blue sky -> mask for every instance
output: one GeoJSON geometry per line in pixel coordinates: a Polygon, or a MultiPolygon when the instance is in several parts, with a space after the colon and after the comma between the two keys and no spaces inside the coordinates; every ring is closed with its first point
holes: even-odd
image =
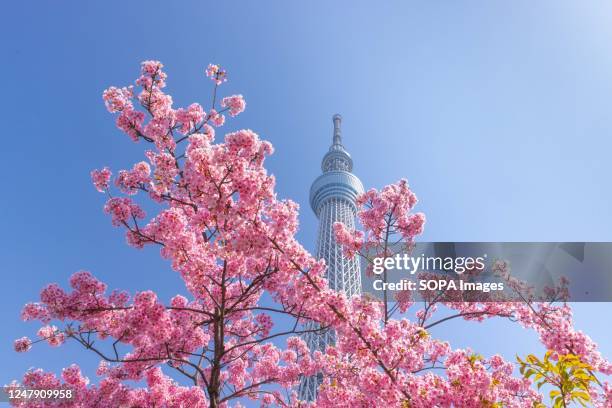
{"type": "MultiPolygon", "coordinates": [[[[208,62],[220,63],[229,70],[229,82],[222,87],[227,94],[242,93],[247,99],[247,111],[227,125],[226,131],[248,126],[273,143],[277,151],[267,164],[277,178],[279,194],[302,204],[300,240],[313,249],[317,223],[307,203],[309,185],[320,172],[319,163],[332,138],[332,113],[342,113],[344,142],[355,160],[355,172],[367,187],[379,187],[406,176],[420,200],[419,209],[429,217],[423,240],[470,241],[612,241],[611,141],[612,55],[612,3],[601,1],[378,2],[342,1],[182,2],[171,5],[162,1],[40,2],[9,3],[3,6],[4,23],[0,26],[3,134],[0,165],[2,229],[0,238],[2,328],[0,332],[1,384],[19,377],[30,366],[56,370],[77,361],[89,369],[98,359],[70,345],[56,350],[43,345],[24,355],[11,351],[14,338],[33,334],[37,325],[18,320],[22,304],[37,299],[39,290],[48,282],[66,283],[72,272],[86,268],[111,286],[134,290],[155,289],[164,300],[181,291],[180,280],[153,248],[139,252],[125,245],[123,236],[102,213],[103,197],[90,185],[89,170],[106,165],[118,170],[142,159],[143,144],[134,144],[116,129],[101,100],[101,91],[110,85],[127,85],[137,77],[140,60],[158,59],[165,63],[176,106],[209,101],[210,84],[202,75],[208,62]]],[[[434,333],[458,346],[469,345],[487,355],[499,352],[508,357],[540,350],[535,336],[503,321],[477,325],[454,322],[434,333]]],[[[576,324],[598,341],[605,355],[612,356],[611,331],[601,320],[612,312],[612,304],[577,304],[576,324]]]]}

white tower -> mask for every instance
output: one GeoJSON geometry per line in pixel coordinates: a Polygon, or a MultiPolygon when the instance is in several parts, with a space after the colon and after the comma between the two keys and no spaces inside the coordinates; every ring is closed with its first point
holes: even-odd
{"type": "MultiPolygon", "coordinates": [[[[317,257],[325,259],[327,267],[326,276],[332,289],[344,292],[349,297],[361,293],[361,280],[359,259],[355,257],[350,259],[343,256],[342,249],[336,242],[333,232],[333,223],[338,222],[344,223],[349,229],[355,229],[356,205],[356,197],[364,192],[363,186],[360,180],[351,173],[353,166],[352,159],[342,144],[341,129],[342,117],[337,113],[333,118],[334,128],[333,143],[323,158],[321,167],[323,172],[312,184],[310,192],[310,203],[313,210],[319,219],[319,230],[317,244],[317,257]]],[[[335,345],[335,334],[332,330],[321,333],[309,333],[305,334],[305,340],[312,351],[317,350],[324,351],[327,345],[335,345]]],[[[299,387],[299,399],[312,401],[316,399],[317,389],[322,380],[322,374],[311,377],[303,378],[299,387]]]]}

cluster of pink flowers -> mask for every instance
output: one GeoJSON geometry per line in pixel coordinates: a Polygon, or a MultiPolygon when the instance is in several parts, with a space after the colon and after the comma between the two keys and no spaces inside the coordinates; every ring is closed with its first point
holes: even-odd
{"type": "Polygon", "coordinates": [[[350,230],[342,223],[334,223],[333,228],[336,240],[338,244],[342,245],[346,256],[349,257],[353,257],[357,252],[363,248],[364,244],[364,232],[357,230],[350,230]]]}
{"type": "Polygon", "coordinates": [[[104,167],[103,169],[99,170],[93,170],[91,173],[91,177],[94,185],[96,189],[100,192],[105,192],[109,188],[109,184],[112,173],[108,167],[104,167]]]}
{"type": "Polygon", "coordinates": [[[64,343],[65,339],[64,333],[59,330],[56,326],[52,325],[48,325],[40,328],[37,334],[41,339],[46,340],[49,345],[54,346],[58,346],[64,343]]]}
{"type": "MultiPolygon", "coordinates": [[[[174,152],[176,146],[175,131],[187,137],[197,133],[207,133],[215,135],[210,125],[220,128],[225,122],[225,116],[213,106],[207,114],[199,103],[194,103],[185,108],[174,109],[172,97],[163,91],[166,85],[167,74],[163,70],[163,65],[158,61],[146,61],[142,63],[141,75],[135,82],[141,89],[136,98],[138,109],[134,103],[134,86],[121,88],[109,87],[103,94],[103,99],[109,111],[113,113],[119,113],[116,120],[117,127],[129,136],[135,142],[143,139],[149,142],[153,142],[161,152],[174,152]],[[151,117],[146,121],[147,114],[151,117]]],[[[221,99],[221,107],[233,117],[244,111],[246,104],[242,95],[232,95],[221,99]]],[[[218,85],[227,80],[227,75],[225,70],[216,65],[211,64],[206,71],[207,75],[218,85]]]]}
{"type": "Polygon", "coordinates": [[[185,109],[181,108],[176,111],[176,120],[181,123],[180,133],[186,134],[195,128],[197,124],[203,120],[205,116],[205,113],[201,105],[197,103],[194,103],[185,109]]]}
{"type": "Polygon", "coordinates": [[[154,85],[151,89],[143,88],[142,92],[138,96],[139,102],[155,119],[172,117],[174,113],[173,108],[172,110],[173,101],[171,96],[163,92],[162,89],[154,85]]]}
{"type": "Polygon", "coordinates": [[[139,188],[144,188],[150,181],[150,175],[151,171],[149,163],[142,161],[143,162],[136,163],[131,170],[121,170],[118,175],[115,181],[116,186],[123,192],[131,195],[136,194],[139,188]]]}
{"type": "Polygon", "coordinates": [[[153,176],[153,183],[152,192],[159,194],[164,194],[168,192],[173,184],[178,173],[178,169],[176,167],[176,161],[171,153],[163,152],[147,151],[145,154],[153,167],[154,167],[153,176]]]}
{"type": "Polygon", "coordinates": [[[424,214],[411,212],[417,201],[416,195],[411,191],[406,180],[401,180],[385,187],[379,192],[373,188],[357,198],[358,205],[363,208],[358,215],[361,222],[368,234],[366,240],[382,240],[386,232],[390,234],[400,234],[403,239],[410,241],[422,233],[425,221],[424,214]]]}
{"type": "Polygon", "coordinates": [[[126,87],[120,88],[114,87],[110,87],[103,92],[103,99],[108,111],[112,113],[116,112],[120,112],[126,109],[131,109],[133,106],[131,100],[134,96],[133,91],[133,87],[126,87]]]}
{"type": "Polygon", "coordinates": [[[213,126],[218,127],[223,126],[225,122],[225,115],[221,114],[214,109],[211,109],[208,114],[208,119],[213,126]]]}
{"type": "Polygon", "coordinates": [[[117,127],[125,132],[133,141],[137,142],[143,131],[142,125],[144,121],[145,117],[144,113],[137,111],[132,108],[128,108],[123,110],[117,118],[116,123],[117,127]]]}
{"type": "Polygon", "coordinates": [[[222,83],[227,81],[227,72],[218,65],[213,64],[209,64],[205,72],[207,77],[208,77],[216,83],[216,85],[220,85],[222,83]]]}
{"type": "Polygon", "coordinates": [[[229,109],[229,114],[234,117],[241,113],[245,110],[246,103],[242,95],[233,95],[228,97],[223,98],[221,102],[221,106],[229,109]]]}
{"type": "Polygon", "coordinates": [[[135,219],[141,219],[145,217],[144,211],[132,200],[126,197],[114,197],[108,200],[104,208],[104,211],[112,216],[112,223],[116,226],[120,226],[135,219]]]}
{"type": "Polygon", "coordinates": [[[141,63],[141,76],[136,80],[136,84],[143,87],[145,89],[150,89],[154,87],[162,88],[166,86],[165,81],[168,75],[162,70],[163,66],[161,62],[152,60],[148,60],[141,63]]]}
{"type": "Polygon", "coordinates": [[[31,347],[32,343],[30,339],[29,338],[24,336],[14,341],[14,350],[18,352],[24,352],[28,351],[31,347]]]}

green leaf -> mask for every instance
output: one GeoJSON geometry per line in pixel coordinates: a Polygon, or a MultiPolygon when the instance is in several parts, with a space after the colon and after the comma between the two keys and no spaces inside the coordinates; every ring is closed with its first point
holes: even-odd
{"type": "Polygon", "coordinates": [[[529,378],[533,375],[536,374],[536,371],[532,369],[527,369],[523,374],[525,378],[529,378]]]}
{"type": "Polygon", "coordinates": [[[589,394],[583,391],[574,391],[576,392],[572,392],[571,395],[573,398],[577,398],[581,399],[585,401],[590,401],[591,399],[589,394]]]}

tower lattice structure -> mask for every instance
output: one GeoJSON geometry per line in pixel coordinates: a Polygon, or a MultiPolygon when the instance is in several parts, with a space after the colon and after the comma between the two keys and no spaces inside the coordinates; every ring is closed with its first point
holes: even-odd
{"type": "MultiPolygon", "coordinates": [[[[316,256],[325,260],[327,266],[326,275],[331,289],[344,292],[348,297],[361,294],[361,277],[359,257],[348,258],[343,255],[342,249],[336,242],[333,231],[333,223],[340,222],[350,229],[355,229],[355,219],[357,210],[356,197],[364,192],[362,182],[352,173],[353,162],[351,157],[342,144],[341,127],[342,117],[336,113],[333,117],[334,130],[332,145],[323,158],[321,166],[323,173],[313,182],[310,192],[310,203],[311,207],[319,219],[319,226],[316,256]]],[[[327,346],[335,344],[335,332],[329,330],[318,332],[305,333],[304,338],[311,351],[319,350],[324,351],[327,346]]],[[[322,381],[322,374],[303,378],[299,387],[299,396],[301,400],[315,401],[317,390],[322,381]]],[[[314,322],[305,326],[310,329],[318,327],[314,322]]]]}

